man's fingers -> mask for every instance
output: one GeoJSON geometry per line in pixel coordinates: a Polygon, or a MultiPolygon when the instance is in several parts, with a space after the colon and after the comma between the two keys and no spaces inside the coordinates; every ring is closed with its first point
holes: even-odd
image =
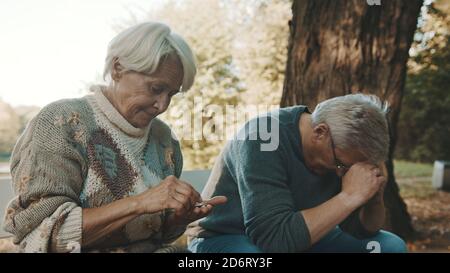
{"type": "Polygon", "coordinates": [[[223,204],[227,202],[227,197],[223,196],[216,196],[208,200],[203,200],[203,201],[196,204],[195,206],[197,207],[201,207],[207,205],[211,205],[213,206],[223,204]]]}
{"type": "Polygon", "coordinates": [[[202,218],[206,216],[212,211],[213,207],[212,205],[206,205],[202,207],[198,207],[194,209],[195,217],[197,219],[202,218]]]}
{"type": "Polygon", "coordinates": [[[209,200],[204,201],[206,204],[214,206],[217,205],[223,204],[227,202],[227,197],[225,196],[216,196],[214,197],[209,200]]]}
{"type": "Polygon", "coordinates": [[[211,205],[206,205],[202,207],[197,207],[192,210],[189,214],[188,217],[189,221],[195,221],[202,218],[207,216],[208,215],[209,215],[213,208],[213,206],[211,205]]]}
{"type": "Polygon", "coordinates": [[[214,206],[207,204],[209,205],[203,206],[205,207],[200,208],[202,214],[205,215],[209,214],[212,211],[213,207],[214,206]]]}
{"type": "Polygon", "coordinates": [[[384,187],[384,183],[385,179],[383,176],[379,176],[376,181],[377,183],[377,191],[378,191],[384,187]]]}
{"type": "Polygon", "coordinates": [[[211,205],[204,205],[206,206],[198,207],[194,208],[193,213],[197,215],[203,215],[207,214],[212,210],[213,206],[211,205]]]}
{"type": "Polygon", "coordinates": [[[377,178],[380,182],[382,187],[383,186],[385,185],[387,181],[386,177],[382,176],[378,176],[377,178]]]}
{"type": "Polygon", "coordinates": [[[382,174],[381,170],[377,167],[377,168],[372,169],[372,170],[377,177],[381,176],[382,174]]]}

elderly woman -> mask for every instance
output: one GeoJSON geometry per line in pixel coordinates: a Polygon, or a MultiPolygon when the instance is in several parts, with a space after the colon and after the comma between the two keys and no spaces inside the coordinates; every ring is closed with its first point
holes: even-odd
{"type": "Polygon", "coordinates": [[[95,86],[94,93],[78,99],[68,99],[55,102],[45,107],[30,123],[14,148],[11,164],[11,170],[16,197],[9,204],[4,226],[5,230],[14,235],[14,242],[24,252],[113,251],[138,252],[151,252],[160,250],[163,245],[174,240],[184,232],[187,224],[208,215],[214,205],[226,202],[225,198],[219,198],[201,207],[195,204],[202,201],[200,196],[191,185],[178,179],[182,169],[182,157],[179,143],[168,126],[156,117],[167,110],[173,95],[189,90],[193,83],[196,72],[196,65],[190,48],[184,40],[165,25],[158,23],[143,23],[124,30],[109,43],[103,77],[110,83],[106,86],[95,86]]]}

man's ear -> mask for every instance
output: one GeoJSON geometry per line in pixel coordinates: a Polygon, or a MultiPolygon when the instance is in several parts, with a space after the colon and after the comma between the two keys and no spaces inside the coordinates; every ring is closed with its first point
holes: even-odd
{"type": "Polygon", "coordinates": [[[313,132],[312,137],[313,135],[313,141],[317,142],[321,142],[326,141],[327,138],[329,134],[329,129],[328,125],[324,123],[320,123],[313,128],[313,132]]]}
{"type": "Polygon", "coordinates": [[[120,63],[117,56],[113,60],[113,66],[111,75],[113,80],[116,81],[118,81],[121,77],[124,69],[122,65],[120,63]]]}

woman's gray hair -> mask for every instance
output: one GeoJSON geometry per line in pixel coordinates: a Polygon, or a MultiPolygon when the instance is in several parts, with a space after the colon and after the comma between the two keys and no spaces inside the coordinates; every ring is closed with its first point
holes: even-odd
{"type": "Polygon", "coordinates": [[[195,58],[188,44],[182,37],[175,33],[165,24],[154,22],[145,22],[126,29],[113,38],[109,44],[105,64],[103,76],[104,80],[111,80],[111,74],[115,58],[118,58],[119,63],[124,67],[124,72],[129,71],[134,71],[149,74],[154,73],[161,62],[169,55],[175,53],[179,58],[183,67],[183,74],[182,91],[184,92],[190,89],[193,84],[197,69],[195,58]]]}
{"type": "Polygon", "coordinates": [[[389,130],[386,115],[388,111],[388,103],[382,102],[377,96],[358,93],[333,98],[319,103],[312,114],[312,121],[313,127],[323,122],[329,126],[331,135],[336,147],[344,150],[349,149],[355,149],[361,152],[367,159],[373,163],[377,163],[384,161],[388,158],[389,144],[389,130]]]}

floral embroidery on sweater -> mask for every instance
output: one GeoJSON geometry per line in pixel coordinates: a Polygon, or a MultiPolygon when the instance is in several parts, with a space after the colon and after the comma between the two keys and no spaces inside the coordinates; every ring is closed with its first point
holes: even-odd
{"type": "Polygon", "coordinates": [[[27,185],[32,178],[31,176],[25,175],[27,176],[22,176],[17,186],[18,186],[18,192],[23,193],[26,189],[27,185]]]}
{"type": "Polygon", "coordinates": [[[166,148],[165,151],[165,164],[172,169],[174,169],[174,153],[172,148],[166,148]]]}
{"type": "Polygon", "coordinates": [[[80,113],[76,112],[72,112],[72,113],[68,120],[68,123],[72,125],[78,125],[80,122],[80,113]]]}

